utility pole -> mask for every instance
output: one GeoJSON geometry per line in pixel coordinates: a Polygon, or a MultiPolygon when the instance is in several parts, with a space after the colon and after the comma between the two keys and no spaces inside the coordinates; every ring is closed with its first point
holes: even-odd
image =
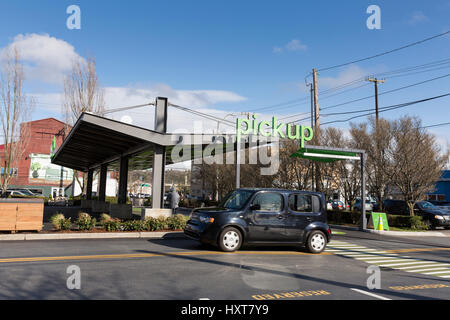
{"type": "MultiPolygon", "coordinates": [[[[377,185],[379,185],[378,183],[378,179],[380,175],[380,171],[377,170],[384,170],[378,167],[382,164],[382,160],[384,156],[384,150],[381,150],[380,145],[379,119],[379,115],[378,94],[378,83],[384,83],[385,79],[380,80],[376,78],[372,78],[368,77],[366,80],[370,82],[373,82],[375,87],[375,104],[376,120],[375,124],[376,146],[376,150],[375,150],[377,166],[378,168],[375,172],[375,176],[377,180],[377,185]]],[[[378,201],[380,205],[380,209],[382,209],[381,192],[380,190],[379,192],[377,192],[378,201]]],[[[361,202],[363,206],[363,199],[362,198],[361,202]]],[[[364,200],[365,202],[365,197],[364,200]]]]}
{"type": "Polygon", "coordinates": [[[378,126],[379,115],[378,98],[378,83],[384,83],[386,79],[382,79],[380,80],[376,78],[372,78],[368,77],[366,80],[366,81],[373,82],[375,87],[375,101],[376,119],[376,125],[378,126]]]}
{"type": "MultiPolygon", "coordinates": [[[[314,131],[314,92],[313,85],[312,83],[308,83],[307,86],[311,87],[310,88],[311,107],[311,127],[314,131]]],[[[314,191],[315,188],[314,183],[314,163],[315,162],[311,161],[311,191],[314,191]]]]}
{"type": "MultiPolygon", "coordinates": [[[[317,145],[320,145],[320,115],[319,111],[318,94],[318,89],[317,70],[314,68],[312,71],[313,76],[314,98],[314,113],[315,117],[314,132],[314,141],[315,139],[317,145]]],[[[315,166],[315,179],[316,191],[319,192],[321,191],[320,184],[321,179],[320,176],[320,168],[319,166],[315,166]]]]}

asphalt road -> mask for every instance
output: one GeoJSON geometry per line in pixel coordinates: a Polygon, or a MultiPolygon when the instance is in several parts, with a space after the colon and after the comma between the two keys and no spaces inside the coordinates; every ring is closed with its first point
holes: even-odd
{"type": "Polygon", "coordinates": [[[277,300],[309,300],[324,299],[337,300],[356,299],[360,300],[407,299],[450,299],[450,237],[390,237],[353,231],[335,230],[346,233],[335,235],[324,254],[313,255],[295,247],[246,247],[236,253],[224,253],[187,239],[157,240],[135,239],[38,241],[20,241],[2,242],[0,246],[0,299],[173,299],[250,300],[254,301],[277,300]],[[380,267],[380,289],[369,289],[366,282],[372,274],[367,272],[369,266],[380,267]],[[80,273],[80,289],[68,289],[67,282],[72,273],[67,272],[69,266],[78,266],[80,273]]]}

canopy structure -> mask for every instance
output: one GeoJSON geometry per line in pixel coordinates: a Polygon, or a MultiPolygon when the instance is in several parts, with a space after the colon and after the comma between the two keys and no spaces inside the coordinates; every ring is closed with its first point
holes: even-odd
{"type": "Polygon", "coordinates": [[[318,146],[307,146],[299,150],[291,155],[291,157],[297,157],[310,160],[318,162],[329,163],[337,161],[348,160],[356,160],[360,161],[361,169],[361,211],[362,211],[360,223],[360,229],[367,229],[367,221],[365,215],[366,212],[365,207],[365,196],[366,190],[365,159],[366,155],[364,150],[353,149],[337,148],[318,146]]]}
{"type": "MultiPolygon", "coordinates": [[[[144,128],[87,113],[82,113],[67,137],[52,158],[52,163],[88,173],[87,186],[87,199],[91,199],[93,174],[94,170],[100,170],[98,199],[105,202],[106,178],[108,167],[120,167],[118,204],[126,204],[128,170],[152,168],[152,208],[163,208],[165,165],[202,157],[205,149],[209,148],[214,149],[208,154],[213,155],[238,149],[235,135],[193,134],[189,133],[181,134],[167,133],[167,112],[168,98],[157,97],[155,105],[155,123],[154,130],[144,128]],[[178,148],[182,151],[175,150],[176,159],[172,158],[173,148],[178,148]]],[[[259,136],[252,140],[259,143],[259,136]]],[[[246,147],[250,144],[245,143],[246,147]]]]}

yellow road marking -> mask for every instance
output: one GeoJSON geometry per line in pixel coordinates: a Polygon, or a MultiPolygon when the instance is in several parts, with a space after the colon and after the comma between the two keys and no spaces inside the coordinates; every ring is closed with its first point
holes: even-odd
{"type": "MultiPolygon", "coordinates": [[[[306,253],[302,252],[269,252],[247,251],[241,251],[229,253],[225,252],[205,251],[200,252],[169,252],[165,253],[145,254],[120,254],[98,255],[67,256],[39,257],[13,258],[6,258],[0,259],[0,263],[29,262],[55,261],[76,260],[84,260],[107,259],[114,259],[137,258],[157,257],[168,256],[180,256],[203,255],[230,255],[237,254],[244,255],[248,254],[261,255],[317,255],[317,254],[306,253]]],[[[332,255],[330,253],[324,252],[318,255],[332,255]]]]}
{"type": "MultiPolygon", "coordinates": [[[[253,255],[290,255],[294,256],[311,255],[315,256],[332,255],[337,255],[332,252],[323,252],[320,254],[314,254],[305,252],[287,251],[240,251],[228,253],[229,252],[209,251],[195,251],[193,252],[178,252],[156,253],[125,254],[88,255],[72,256],[62,256],[40,257],[9,258],[0,258],[0,263],[29,262],[55,261],[78,260],[112,259],[143,258],[153,257],[174,256],[210,255],[253,255]]],[[[450,248],[414,248],[410,249],[385,250],[386,253],[418,252],[429,251],[450,250],[450,248]]]]}
{"type": "Polygon", "coordinates": [[[446,288],[450,288],[450,285],[442,284],[428,284],[424,285],[406,286],[392,286],[388,288],[399,291],[408,290],[412,290],[429,289],[446,288]]]}

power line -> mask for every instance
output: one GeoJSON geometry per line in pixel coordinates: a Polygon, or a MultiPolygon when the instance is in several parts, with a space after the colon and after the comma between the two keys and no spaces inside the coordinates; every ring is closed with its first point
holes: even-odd
{"type": "MultiPolygon", "coordinates": [[[[426,83],[440,79],[450,76],[450,74],[446,74],[446,75],[441,76],[426,80],[402,87],[401,87],[383,92],[378,95],[382,95],[398,91],[412,87],[426,83]]],[[[334,105],[322,108],[320,110],[324,110],[338,107],[344,105],[350,104],[351,103],[360,101],[374,97],[374,95],[370,95],[370,96],[365,97],[349,101],[334,105]]]]}
{"type": "Polygon", "coordinates": [[[436,38],[441,37],[450,33],[450,31],[446,31],[446,32],[415,42],[404,46],[387,51],[374,55],[365,58],[359,59],[344,63],[324,68],[323,68],[316,70],[319,72],[341,67],[352,64],[364,61],[382,56],[407,48],[429,41],[436,38]]]}
{"type": "MultiPolygon", "coordinates": [[[[380,113],[397,109],[429,101],[441,98],[448,96],[450,96],[450,93],[446,93],[448,94],[445,94],[429,98],[414,101],[400,104],[393,105],[381,108],[380,113]]],[[[375,114],[374,112],[372,112],[365,114],[356,116],[346,119],[340,120],[336,120],[323,123],[321,124],[324,125],[334,123],[347,122],[354,119],[375,114]]]]}
{"type": "Polygon", "coordinates": [[[450,125],[450,122],[445,122],[447,123],[442,123],[431,125],[420,127],[420,129],[422,129],[436,127],[448,125],[450,125]]]}

